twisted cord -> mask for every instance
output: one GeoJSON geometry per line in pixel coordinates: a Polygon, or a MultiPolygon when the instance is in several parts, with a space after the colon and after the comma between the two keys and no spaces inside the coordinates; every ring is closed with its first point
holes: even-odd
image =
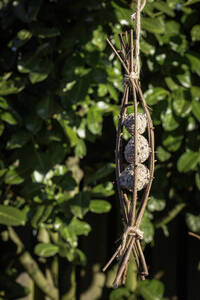
{"type": "Polygon", "coordinates": [[[136,17],[136,38],[135,55],[135,73],[138,74],[138,78],[139,80],[140,70],[140,44],[141,26],[141,13],[144,8],[146,4],[146,0],[144,0],[142,4],[141,5],[141,0],[137,0],[137,4],[136,13],[133,13],[131,16],[131,20],[135,20],[136,17]]]}
{"type": "Polygon", "coordinates": [[[139,240],[142,240],[143,238],[143,236],[144,232],[140,230],[140,229],[135,226],[127,226],[127,227],[122,237],[122,241],[119,255],[122,256],[124,253],[125,247],[126,249],[126,244],[128,236],[132,236],[139,240]]]}

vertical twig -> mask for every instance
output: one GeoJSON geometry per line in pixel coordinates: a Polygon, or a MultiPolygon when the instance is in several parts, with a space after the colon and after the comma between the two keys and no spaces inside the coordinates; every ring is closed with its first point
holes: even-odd
{"type": "Polygon", "coordinates": [[[148,200],[149,194],[151,187],[153,179],[154,167],[154,135],[153,126],[150,114],[145,101],[142,91],[139,85],[140,84],[137,84],[137,88],[139,93],[142,105],[142,106],[147,117],[148,123],[147,121],[148,136],[150,147],[150,152],[149,165],[150,179],[148,184],[143,195],[143,197],[138,213],[136,222],[136,226],[138,226],[139,228],[148,200]]]}

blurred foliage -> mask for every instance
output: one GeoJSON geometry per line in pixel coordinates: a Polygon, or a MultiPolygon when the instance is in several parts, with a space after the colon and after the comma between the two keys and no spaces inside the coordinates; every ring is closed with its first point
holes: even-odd
{"type": "MultiPolygon", "coordinates": [[[[0,259],[2,266],[6,266],[4,273],[0,278],[0,299],[16,299],[28,293],[27,289],[14,282],[21,270],[17,258],[35,282],[43,289],[42,285],[29,272],[23,258],[22,249],[29,251],[30,256],[42,270],[56,262],[57,256],[67,260],[74,266],[86,264],[86,255],[79,248],[79,236],[87,236],[92,229],[85,219],[86,213],[108,213],[111,208],[110,200],[114,193],[114,187],[112,181],[114,177],[114,153],[108,150],[115,147],[108,142],[113,140],[108,129],[102,131],[105,119],[113,119],[113,127],[117,125],[122,88],[122,72],[120,64],[106,44],[106,37],[110,36],[114,43],[119,46],[118,33],[133,26],[129,19],[135,4],[124,0],[103,1],[25,0],[16,1],[0,0],[1,43],[0,56],[0,133],[1,137],[0,158],[1,203],[0,207],[1,243],[7,247],[0,259]],[[102,146],[106,134],[108,143],[102,146]],[[10,226],[14,229],[15,235],[11,235],[10,226]],[[15,243],[16,247],[12,247],[10,243],[15,243]]],[[[197,24],[200,17],[200,5],[198,0],[169,0],[165,1],[147,1],[142,20],[141,60],[142,64],[141,82],[147,103],[152,109],[152,116],[155,127],[157,159],[154,182],[149,203],[142,225],[145,232],[145,243],[151,243],[154,238],[156,219],[167,235],[167,223],[164,216],[182,202],[187,204],[183,212],[188,228],[195,232],[200,233],[199,195],[200,185],[200,89],[199,85],[200,65],[199,45],[200,37],[200,25],[197,24]]],[[[163,299],[164,287],[160,281],[153,279],[138,283],[134,294],[126,287],[111,291],[109,299],[134,299],[139,295],[145,300],[154,300],[163,299]]],[[[66,295],[66,299],[75,299],[75,294],[66,295]]],[[[57,282],[55,278],[50,284],[57,288],[57,282]]],[[[59,299],[52,294],[51,299],[59,299]]],[[[48,276],[43,283],[49,282],[48,276]]]]}

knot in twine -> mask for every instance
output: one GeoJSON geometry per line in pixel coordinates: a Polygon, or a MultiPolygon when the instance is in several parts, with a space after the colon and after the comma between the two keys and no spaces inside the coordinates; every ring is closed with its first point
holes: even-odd
{"type": "Polygon", "coordinates": [[[139,79],[139,75],[137,71],[133,72],[129,73],[131,74],[126,74],[124,75],[123,84],[126,85],[124,84],[129,84],[131,80],[134,80],[139,79]]]}
{"type": "Polygon", "coordinates": [[[122,256],[124,252],[126,245],[127,238],[128,236],[132,236],[136,238],[137,239],[142,240],[143,238],[143,236],[144,232],[140,230],[140,229],[135,226],[127,226],[127,227],[122,237],[122,242],[120,252],[120,256],[122,256]]]}

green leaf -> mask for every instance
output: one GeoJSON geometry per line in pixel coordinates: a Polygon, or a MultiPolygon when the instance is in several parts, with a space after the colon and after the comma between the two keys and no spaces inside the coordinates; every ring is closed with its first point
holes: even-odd
{"type": "Polygon", "coordinates": [[[153,5],[156,9],[172,17],[176,16],[175,15],[174,11],[169,7],[168,3],[167,3],[163,1],[156,1],[158,2],[154,2],[153,5]]]}
{"type": "Polygon", "coordinates": [[[10,206],[8,206],[0,205],[0,224],[8,226],[24,226],[26,222],[26,215],[25,213],[21,211],[17,208],[10,206]]]}
{"type": "Polygon", "coordinates": [[[0,136],[3,134],[5,127],[6,126],[2,123],[1,125],[0,123],[0,136]]]}
{"type": "MultiPolygon", "coordinates": [[[[46,205],[37,205],[37,207],[32,211],[31,212],[31,224],[33,228],[38,229],[38,227],[39,227],[41,223],[41,219],[43,215],[44,214],[46,209],[46,205]]],[[[40,186],[39,184],[38,186],[42,188],[41,184],[40,186]]]]}
{"type": "Polygon", "coordinates": [[[85,142],[81,139],[79,139],[77,144],[75,148],[75,153],[77,157],[82,158],[86,155],[87,150],[85,142]]]}
{"type": "Polygon", "coordinates": [[[33,133],[37,133],[41,128],[42,126],[42,122],[41,118],[39,118],[36,114],[32,113],[30,113],[25,119],[25,125],[28,130],[33,133]]]}
{"type": "Polygon", "coordinates": [[[126,288],[118,288],[116,289],[111,291],[109,298],[109,300],[123,300],[128,299],[128,298],[130,295],[130,293],[128,289],[126,288]]]}
{"type": "Polygon", "coordinates": [[[173,20],[169,20],[171,21],[167,21],[166,24],[166,32],[171,35],[178,35],[180,31],[180,24],[177,22],[173,20]]]}
{"type": "Polygon", "coordinates": [[[196,86],[192,86],[190,90],[191,90],[191,94],[195,101],[196,99],[197,101],[200,100],[200,87],[196,86]]]}
{"type": "Polygon", "coordinates": [[[6,169],[3,161],[1,159],[0,161],[0,177],[1,177],[6,173],[7,169],[6,169]]]}
{"type": "Polygon", "coordinates": [[[111,98],[115,100],[116,101],[118,101],[118,94],[116,90],[112,85],[108,84],[107,87],[109,93],[111,98]]]}
{"type": "Polygon", "coordinates": [[[107,94],[108,90],[108,89],[106,84],[99,84],[98,87],[98,92],[97,92],[99,97],[103,97],[107,94]]]}
{"type": "Polygon", "coordinates": [[[139,281],[138,284],[136,292],[140,294],[144,299],[145,300],[162,300],[163,298],[164,291],[164,287],[163,283],[155,279],[153,279],[151,280],[139,281]]]}
{"type": "Polygon", "coordinates": [[[17,121],[14,117],[10,112],[1,112],[0,117],[2,120],[11,125],[16,125],[17,123],[17,121]]]}
{"type": "Polygon", "coordinates": [[[74,256],[74,260],[73,262],[78,265],[85,266],[87,261],[86,255],[79,249],[75,249],[74,256]]]}
{"type": "Polygon", "coordinates": [[[0,108],[5,109],[5,110],[9,109],[9,105],[6,99],[2,97],[0,97],[0,108]]]}
{"type": "Polygon", "coordinates": [[[186,117],[190,113],[192,109],[190,97],[189,93],[186,91],[188,90],[179,89],[175,91],[174,90],[173,97],[173,102],[172,100],[174,110],[177,116],[186,117]]]}
{"type": "Polygon", "coordinates": [[[166,77],[164,78],[166,83],[166,84],[171,91],[174,91],[178,89],[179,87],[172,78],[173,77],[166,77]]]}
{"type": "Polygon", "coordinates": [[[88,130],[89,128],[90,132],[94,134],[95,135],[101,134],[102,128],[102,113],[94,107],[91,107],[89,111],[88,110],[87,122],[88,130]]]}
{"type": "Polygon", "coordinates": [[[200,170],[198,170],[195,175],[195,182],[198,189],[200,190],[200,170]]]}
{"type": "Polygon", "coordinates": [[[127,24],[128,25],[130,18],[131,13],[132,15],[132,10],[127,8],[125,8],[119,5],[114,1],[111,2],[113,7],[114,7],[114,11],[116,16],[118,20],[122,22],[123,21],[125,20],[127,24]]]}
{"type": "Polygon", "coordinates": [[[191,87],[191,76],[189,71],[185,71],[184,73],[178,74],[177,73],[176,77],[180,83],[183,87],[187,88],[191,87]]]}
{"type": "Polygon", "coordinates": [[[148,43],[144,40],[142,40],[140,44],[141,50],[141,51],[147,55],[154,55],[155,53],[155,46],[152,45],[148,43]]]}
{"type": "Polygon", "coordinates": [[[23,30],[20,30],[17,34],[18,39],[23,41],[26,40],[30,39],[32,35],[31,32],[25,29],[21,29],[23,30]]]}
{"type": "MultiPolygon", "coordinates": [[[[71,250],[73,250],[73,252],[69,253],[69,254],[65,252],[67,251],[62,248],[64,247],[60,247],[59,252],[59,254],[63,256],[67,256],[67,259],[70,261],[72,261],[74,257],[74,249],[78,244],[78,240],[76,232],[74,232],[73,227],[67,226],[61,223],[58,228],[58,222],[56,222],[55,227],[57,231],[59,229],[60,234],[62,238],[63,239],[69,243],[71,247],[71,250]]],[[[66,247],[65,248],[66,250],[66,247]]]]}
{"type": "Polygon", "coordinates": [[[16,170],[10,169],[6,174],[4,180],[6,184],[10,184],[15,185],[21,184],[24,180],[17,172],[16,170]]]}
{"type": "Polygon", "coordinates": [[[164,100],[169,93],[167,90],[161,87],[152,87],[154,88],[150,88],[145,94],[145,96],[147,103],[147,104],[152,105],[156,104],[157,103],[162,100],[164,100]]]}
{"type": "Polygon", "coordinates": [[[45,120],[50,117],[53,113],[56,113],[54,105],[54,101],[52,97],[50,96],[46,96],[45,98],[40,101],[37,105],[36,109],[37,113],[41,118],[45,120]]]}
{"type": "Polygon", "coordinates": [[[192,102],[192,112],[193,114],[200,123],[200,101],[197,101],[193,99],[192,102]]]}
{"type": "Polygon", "coordinates": [[[53,256],[58,253],[59,249],[60,248],[56,245],[51,243],[40,243],[36,245],[34,249],[34,253],[39,256],[44,257],[49,257],[53,256]]]}
{"type": "Polygon", "coordinates": [[[70,205],[70,209],[74,216],[81,218],[85,217],[84,216],[88,211],[90,206],[90,202],[91,194],[88,192],[79,192],[72,200],[70,205]]]}
{"type": "Polygon", "coordinates": [[[188,3],[188,5],[190,5],[200,2],[200,0],[189,0],[188,3]]]}
{"type": "Polygon", "coordinates": [[[33,84],[43,81],[48,77],[48,73],[40,72],[41,73],[37,72],[30,72],[29,77],[30,80],[32,84],[33,84]]]}
{"type": "Polygon", "coordinates": [[[163,136],[162,141],[163,146],[166,147],[167,150],[171,152],[173,152],[177,151],[180,147],[182,143],[183,138],[184,138],[183,134],[179,130],[175,130],[175,131],[168,133],[169,132],[164,132],[163,136]]]}
{"type": "Polygon", "coordinates": [[[154,227],[147,214],[148,213],[145,213],[142,219],[141,225],[140,228],[144,233],[144,240],[146,243],[150,243],[153,239],[154,235],[154,227]]]}
{"type": "Polygon", "coordinates": [[[195,169],[195,168],[200,160],[200,156],[198,152],[189,151],[184,153],[183,153],[178,160],[177,165],[178,170],[179,172],[183,172],[185,173],[195,169]]]}
{"type": "Polygon", "coordinates": [[[86,184],[93,183],[94,183],[103,178],[107,176],[113,172],[115,168],[115,164],[109,163],[108,163],[103,166],[103,167],[99,169],[93,174],[88,178],[86,180],[86,184]]]}
{"type": "Polygon", "coordinates": [[[101,26],[100,27],[99,25],[97,29],[93,31],[93,36],[92,43],[101,51],[103,51],[105,49],[106,45],[106,35],[103,31],[101,26]]]}
{"type": "Polygon", "coordinates": [[[111,204],[108,202],[104,200],[98,200],[94,199],[96,200],[92,200],[91,199],[89,208],[91,212],[96,213],[105,213],[109,212],[111,208],[111,204]]]}
{"type": "Polygon", "coordinates": [[[72,176],[72,172],[70,171],[69,170],[66,174],[58,176],[56,176],[53,178],[53,182],[64,190],[67,191],[72,191],[76,188],[77,184],[75,180],[72,176]]]}
{"type": "Polygon", "coordinates": [[[93,195],[96,197],[108,197],[114,194],[115,193],[114,191],[112,182],[107,182],[103,184],[99,184],[95,186],[92,190],[93,195]]]}
{"type": "Polygon", "coordinates": [[[179,127],[179,124],[174,115],[172,109],[171,104],[169,104],[165,111],[164,110],[161,114],[161,117],[162,123],[164,130],[169,131],[171,131],[179,127]]]}
{"type": "Polygon", "coordinates": [[[26,131],[24,130],[20,130],[22,131],[19,131],[15,134],[12,135],[10,139],[9,139],[7,143],[6,148],[10,150],[23,147],[30,139],[31,138],[30,134],[26,131]]]}
{"type": "Polygon", "coordinates": [[[16,78],[12,80],[11,79],[6,81],[0,81],[0,95],[3,95],[16,94],[20,92],[25,88],[25,84],[23,80],[20,78],[16,78]]]}
{"type": "Polygon", "coordinates": [[[163,20],[160,18],[144,18],[143,16],[142,21],[142,28],[143,28],[148,31],[152,33],[159,34],[160,34],[164,33],[165,29],[165,25],[163,20]]]}
{"type": "Polygon", "coordinates": [[[150,197],[150,200],[148,202],[148,207],[149,211],[153,212],[156,211],[161,211],[165,208],[166,204],[164,199],[159,199],[154,197],[150,197]]]}
{"type": "MultiPolygon", "coordinates": [[[[71,84],[73,84],[71,89],[69,91],[65,90],[65,88],[63,89],[63,93],[64,91],[67,98],[68,99],[70,99],[71,103],[76,103],[82,100],[83,101],[86,97],[88,94],[88,90],[92,79],[91,78],[90,70],[87,70],[88,74],[84,75],[80,74],[81,76],[82,77],[78,77],[76,81],[71,84]]],[[[67,88],[67,83],[66,86],[67,88]]],[[[85,69],[84,70],[85,72],[85,69]]]]}
{"type": "Polygon", "coordinates": [[[186,56],[188,59],[190,63],[192,71],[196,73],[196,74],[200,76],[200,55],[199,53],[190,51],[190,52],[187,53],[186,56]]]}
{"type": "Polygon", "coordinates": [[[72,147],[78,144],[79,140],[79,139],[76,133],[75,129],[71,128],[68,124],[68,121],[60,119],[59,122],[63,128],[64,130],[64,132],[68,138],[71,146],[72,147]]]}
{"type": "Polygon", "coordinates": [[[200,25],[194,25],[191,30],[191,37],[193,42],[198,41],[200,41],[200,25]]]}
{"type": "Polygon", "coordinates": [[[89,224],[85,222],[79,220],[75,218],[71,221],[71,222],[68,228],[72,232],[76,235],[86,235],[86,237],[91,230],[91,228],[89,224]]]}
{"type": "Polygon", "coordinates": [[[197,216],[190,213],[187,213],[186,216],[186,223],[190,230],[194,232],[200,232],[200,216],[197,216]]]}
{"type": "Polygon", "coordinates": [[[60,35],[60,31],[56,28],[54,27],[52,28],[46,27],[45,28],[43,24],[39,24],[39,23],[34,27],[33,31],[33,35],[37,36],[42,39],[49,38],[53,38],[60,35]]]}
{"type": "Polygon", "coordinates": [[[47,78],[52,68],[52,63],[46,59],[47,60],[42,59],[35,54],[36,55],[23,57],[18,63],[18,65],[17,67],[19,72],[24,73],[29,73],[29,78],[32,84],[43,81],[44,80],[47,78]]]}
{"type": "Polygon", "coordinates": [[[167,160],[171,157],[171,154],[165,150],[162,146],[159,146],[156,151],[158,159],[162,162],[166,161],[167,160]]]}

